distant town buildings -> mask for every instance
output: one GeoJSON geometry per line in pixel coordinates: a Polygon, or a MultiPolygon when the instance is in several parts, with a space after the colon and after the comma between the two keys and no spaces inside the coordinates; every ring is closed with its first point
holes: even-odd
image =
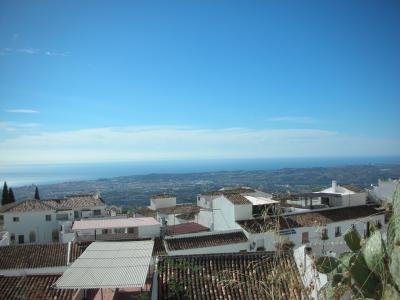
{"type": "Polygon", "coordinates": [[[0,293],[13,298],[42,295],[44,299],[117,299],[127,294],[138,296],[145,293],[152,299],[180,298],[235,299],[267,299],[270,292],[282,299],[305,299],[318,298],[327,281],[326,275],[316,272],[313,257],[323,255],[337,255],[349,250],[342,237],[351,229],[356,229],[361,236],[368,237],[372,228],[379,230],[386,228],[385,211],[380,204],[391,200],[397,181],[379,182],[377,187],[366,190],[350,185],[341,185],[333,180],[331,186],[313,193],[288,194],[272,194],[246,187],[225,188],[200,194],[194,203],[177,204],[176,197],[168,194],[161,194],[150,197],[149,206],[136,209],[133,216],[123,215],[119,207],[108,207],[98,194],[73,195],[61,199],[21,201],[0,207],[0,214],[4,219],[3,230],[0,234],[0,293]],[[43,283],[38,289],[34,286],[39,282],[43,283]]]}

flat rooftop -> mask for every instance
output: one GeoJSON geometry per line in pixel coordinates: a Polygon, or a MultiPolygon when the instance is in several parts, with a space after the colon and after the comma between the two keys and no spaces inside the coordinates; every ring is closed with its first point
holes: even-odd
{"type": "Polygon", "coordinates": [[[75,221],[73,225],[72,230],[98,229],[122,228],[139,227],[143,226],[147,226],[160,225],[158,221],[151,217],[143,217],[141,218],[124,218],[102,219],[95,219],[75,221]]]}

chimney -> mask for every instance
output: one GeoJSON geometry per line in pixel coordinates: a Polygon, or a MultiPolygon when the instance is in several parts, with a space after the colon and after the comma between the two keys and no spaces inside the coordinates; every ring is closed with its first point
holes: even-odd
{"type": "Polygon", "coordinates": [[[332,180],[332,192],[335,193],[336,192],[337,184],[336,180],[332,180]]]}

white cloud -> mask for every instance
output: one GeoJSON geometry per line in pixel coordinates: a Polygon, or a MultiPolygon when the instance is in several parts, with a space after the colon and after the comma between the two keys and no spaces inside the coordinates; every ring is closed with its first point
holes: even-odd
{"type": "Polygon", "coordinates": [[[28,123],[10,122],[0,122],[0,132],[2,131],[6,131],[10,132],[12,131],[16,131],[20,129],[33,129],[41,127],[41,124],[37,123],[28,123]]]}
{"type": "Polygon", "coordinates": [[[59,56],[64,57],[69,56],[69,53],[67,52],[57,52],[45,51],[45,53],[44,51],[45,55],[50,56],[59,56]]]}
{"type": "Polygon", "coordinates": [[[55,52],[46,50],[42,50],[30,47],[25,47],[27,48],[12,49],[14,48],[3,48],[3,49],[0,53],[3,56],[15,53],[27,54],[32,55],[36,54],[40,54],[48,56],[61,57],[66,57],[70,55],[70,53],[68,52],[55,52]]]}
{"type": "Polygon", "coordinates": [[[280,122],[295,123],[308,124],[315,123],[316,121],[316,120],[310,117],[304,116],[281,116],[279,117],[273,117],[268,119],[268,121],[275,122],[280,122]]]}
{"type": "Polygon", "coordinates": [[[138,160],[187,159],[213,159],[254,158],[330,156],[379,155],[399,155],[400,142],[391,140],[379,140],[342,136],[335,132],[316,129],[263,129],[229,128],[215,129],[161,126],[155,127],[94,128],[70,131],[54,132],[46,132],[16,136],[0,142],[0,163],[87,162],[95,161],[138,160]]]}
{"type": "Polygon", "coordinates": [[[30,114],[35,113],[39,113],[39,111],[31,109],[9,109],[4,111],[7,111],[5,112],[14,113],[25,113],[30,114]]]}
{"type": "Polygon", "coordinates": [[[39,53],[40,50],[38,49],[36,49],[28,47],[29,48],[23,48],[15,50],[20,53],[29,54],[35,54],[39,53]]]}

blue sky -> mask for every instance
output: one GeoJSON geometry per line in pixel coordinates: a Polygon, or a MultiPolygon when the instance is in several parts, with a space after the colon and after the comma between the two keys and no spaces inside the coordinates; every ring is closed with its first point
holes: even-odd
{"type": "Polygon", "coordinates": [[[394,1],[114,1],[0,1],[0,163],[78,162],[83,161],[283,157],[381,156],[400,155],[400,2],[394,1]]]}

